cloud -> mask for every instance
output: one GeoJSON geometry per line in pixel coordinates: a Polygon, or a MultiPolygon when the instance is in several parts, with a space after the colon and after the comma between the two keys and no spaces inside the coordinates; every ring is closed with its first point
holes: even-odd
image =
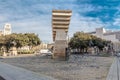
{"type": "MultiPolygon", "coordinates": [[[[108,14],[112,14],[107,12],[112,12],[110,11],[116,7],[111,6],[109,10],[109,8],[107,4],[107,6],[103,4],[101,6],[102,0],[101,3],[97,3],[97,1],[96,0],[93,4],[90,0],[46,0],[12,0],[14,1],[8,0],[0,0],[0,25],[2,29],[4,25],[6,22],[12,24],[12,31],[15,32],[33,32],[40,35],[41,40],[46,41],[52,42],[52,29],[51,25],[52,15],[52,10],[55,9],[62,9],[66,10],[67,9],[72,10],[72,15],[70,24],[69,29],[69,35],[71,36],[77,31],[83,31],[87,32],[95,30],[95,28],[99,27],[108,26],[106,27],[113,25],[119,25],[120,20],[117,17],[119,13],[115,15],[112,19],[114,20],[114,23],[112,23],[108,20],[107,19],[105,23],[102,19],[106,18],[110,19],[108,18],[111,16],[107,15],[108,14]],[[98,16],[88,15],[90,16],[83,15],[86,14],[94,13],[96,12],[100,12],[101,10],[100,17],[99,14],[94,14],[98,16]],[[109,11],[104,13],[101,11],[105,11],[107,10],[109,11]],[[104,15],[102,14],[106,14],[104,15]]],[[[116,9],[119,10],[118,6],[116,9]]],[[[107,3],[109,4],[111,3],[107,3]]],[[[113,4],[115,4],[114,2],[113,4]]]]}
{"type": "Polygon", "coordinates": [[[20,33],[25,33],[30,32],[38,34],[42,41],[43,40],[44,41],[49,40],[51,43],[52,39],[51,40],[52,36],[52,30],[50,16],[48,15],[43,15],[45,16],[41,16],[37,18],[38,17],[34,17],[30,19],[27,19],[15,21],[11,21],[10,23],[12,24],[12,28],[13,30],[11,31],[15,32],[20,33]]]}
{"type": "Polygon", "coordinates": [[[113,24],[115,26],[120,26],[120,16],[116,18],[115,17],[113,24]]]}
{"type": "Polygon", "coordinates": [[[83,4],[77,5],[77,10],[79,13],[83,13],[95,11],[100,11],[105,7],[97,5],[96,6],[92,4],[84,3],[86,4],[83,4]]]}
{"type": "Polygon", "coordinates": [[[1,17],[0,23],[2,24],[1,26],[5,25],[2,23],[4,23],[8,22],[12,24],[12,31],[15,32],[19,32],[23,33],[28,32],[33,32],[37,34],[39,34],[40,38],[44,41],[48,40],[49,41],[51,42],[52,40],[52,28],[51,26],[52,22],[51,24],[52,17],[51,19],[52,15],[51,15],[52,13],[52,9],[70,9],[74,7],[75,6],[72,2],[76,1],[74,0],[65,1],[61,0],[62,1],[55,0],[57,1],[48,0],[48,2],[47,2],[43,0],[37,1],[39,0],[27,0],[23,1],[19,0],[11,1],[7,0],[3,2],[0,1],[1,3],[0,2],[0,7],[1,11],[0,11],[2,16],[1,17]],[[63,5],[62,7],[60,4],[60,3],[63,5]],[[69,4],[65,4],[67,3],[69,2],[69,4]]]}
{"type": "Polygon", "coordinates": [[[95,30],[95,28],[102,27],[106,26],[105,25],[99,18],[87,17],[77,14],[76,14],[72,16],[70,25],[69,30],[69,35],[72,36],[72,34],[76,32],[77,31],[79,31],[90,32],[95,30]]]}

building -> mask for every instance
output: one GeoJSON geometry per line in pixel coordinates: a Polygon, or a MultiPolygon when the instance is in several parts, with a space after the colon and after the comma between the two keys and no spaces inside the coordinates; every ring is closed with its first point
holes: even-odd
{"type": "Polygon", "coordinates": [[[103,28],[96,28],[96,31],[88,33],[91,34],[100,38],[114,42],[113,43],[113,48],[115,52],[119,52],[120,50],[120,31],[116,31],[106,30],[103,28]]]}
{"type": "Polygon", "coordinates": [[[4,27],[3,35],[7,35],[11,34],[11,24],[7,23],[6,23],[4,27]]]}
{"type": "Polygon", "coordinates": [[[0,36],[5,35],[3,36],[7,35],[10,35],[12,31],[11,30],[11,24],[7,23],[4,25],[4,29],[2,30],[0,30],[0,36]]]}
{"type": "Polygon", "coordinates": [[[48,48],[48,44],[46,43],[41,43],[39,48],[42,49],[47,49],[48,48]]]}

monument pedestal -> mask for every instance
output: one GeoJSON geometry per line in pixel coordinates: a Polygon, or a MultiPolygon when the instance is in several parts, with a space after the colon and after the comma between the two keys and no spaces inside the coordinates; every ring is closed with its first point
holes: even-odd
{"type": "Polygon", "coordinates": [[[68,10],[53,10],[52,13],[52,31],[54,44],[53,54],[54,52],[53,57],[53,59],[66,60],[66,59],[67,55],[66,57],[67,52],[66,54],[67,42],[67,34],[70,21],[70,18],[72,14],[72,11],[68,10]]]}
{"type": "Polygon", "coordinates": [[[66,55],[67,41],[65,40],[56,40],[54,45],[54,49],[53,53],[54,53],[53,57],[54,59],[65,60],[66,59],[66,55]]]}

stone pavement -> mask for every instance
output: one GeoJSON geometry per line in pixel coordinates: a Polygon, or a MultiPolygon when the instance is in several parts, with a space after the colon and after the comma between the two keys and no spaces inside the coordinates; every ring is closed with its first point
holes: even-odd
{"type": "Polygon", "coordinates": [[[120,73],[119,75],[118,72],[120,72],[120,69],[117,68],[120,68],[120,66],[119,59],[116,57],[109,70],[109,72],[107,76],[106,80],[119,80],[120,73]]]}
{"type": "Polygon", "coordinates": [[[38,76],[38,74],[31,71],[28,71],[28,70],[16,67],[2,62],[0,62],[0,76],[1,76],[7,80],[57,80],[51,77],[46,76],[41,74],[42,75],[39,74],[38,76]]]}

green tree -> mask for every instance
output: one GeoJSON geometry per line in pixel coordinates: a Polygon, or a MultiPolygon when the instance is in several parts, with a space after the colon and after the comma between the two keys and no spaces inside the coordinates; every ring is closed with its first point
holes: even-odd
{"type": "Polygon", "coordinates": [[[38,36],[39,35],[37,35],[33,33],[24,33],[26,34],[18,33],[20,34],[12,33],[14,34],[4,36],[0,36],[0,47],[5,46],[7,50],[8,51],[10,47],[15,46],[18,48],[20,47],[27,46],[36,46],[40,44],[41,42],[38,36]]]}
{"type": "Polygon", "coordinates": [[[70,40],[69,45],[72,49],[78,49],[81,53],[82,52],[86,51],[87,53],[87,49],[90,47],[95,47],[95,46],[99,48],[99,50],[103,50],[104,47],[107,46],[108,43],[112,43],[109,41],[107,41],[92,35],[86,33],[80,32],[76,32],[70,40]],[[80,49],[81,50],[79,50],[79,49],[80,49]]]}

